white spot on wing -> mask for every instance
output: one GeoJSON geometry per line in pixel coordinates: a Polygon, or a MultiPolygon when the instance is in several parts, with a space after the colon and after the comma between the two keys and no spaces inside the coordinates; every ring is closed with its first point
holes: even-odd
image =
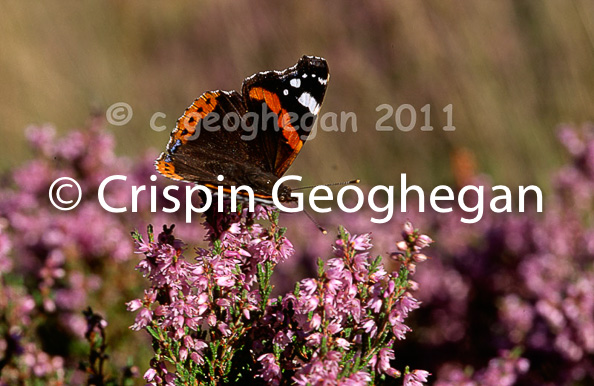
{"type": "Polygon", "coordinates": [[[283,93],[286,97],[289,93],[289,92],[286,88],[283,92],[283,93]]]}
{"type": "Polygon", "coordinates": [[[304,73],[302,76],[303,78],[307,78],[308,75],[304,73]]]}
{"type": "Polygon", "coordinates": [[[301,84],[301,80],[297,78],[294,78],[290,80],[290,85],[295,88],[299,88],[301,84]]]}
{"type": "Polygon", "coordinates": [[[308,107],[310,102],[311,96],[309,93],[305,92],[303,92],[300,96],[298,100],[298,102],[302,105],[306,107],[308,107]]]}
{"type": "Polygon", "coordinates": [[[310,94],[306,92],[305,92],[303,93],[302,93],[298,100],[299,103],[305,107],[307,107],[312,114],[316,115],[319,111],[320,107],[315,98],[310,94]]]}
{"type": "Polygon", "coordinates": [[[319,77],[318,80],[320,84],[325,85],[327,84],[328,79],[326,78],[319,77]]]}

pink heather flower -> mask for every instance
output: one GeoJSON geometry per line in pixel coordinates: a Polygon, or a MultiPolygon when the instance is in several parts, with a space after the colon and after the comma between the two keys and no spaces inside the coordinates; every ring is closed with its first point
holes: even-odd
{"type": "Polygon", "coordinates": [[[217,299],[215,303],[219,306],[224,308],[228,308],[231,304],[232,303],[228,299],[220,298],[222,299],[217,299]]]}
{"type": "Polygon", "coordinates": [[[366,234],[356,235],[349,240],[351,244],[353,249],[357,251],[364,251],[368,250],[372,247],[371,240],[371,234],[369,233],[364,233],[366,234]]]}
{"type": "Polygon", "coordinates": [[[205,361],[202,355],[201,355],[197,352],[192,352],[190,355],[191,360],[199,365],[201,365],[205,363],[205,361]]]}
{"type": "Polygon", "coordinates": [[[317,347],[321,344],[323,336],[322,333],[316,332],[318,333],[314,333],[306,337],[306,339],[308,346],[313,347],[317,347]]]}
{"type": "Polygon", "coordinates": [[[127,309],[129,311],[133,312],[137,310],[143,306],[142,302],[140,299],[136,299],[126,303],[127,309]]]}
{"type": "Polygon", "coordinates": [[[347,378],[339,380],[338,385],[343,386],[363,386],[367,385],[372,381],[371,377],[367,372],[363,371],[358,371],[347,378]]]}
{"type": "Polygon", "coordinates": [[[339,367],[339,363],[342,358],[342,354],[333,350],[328,352],[324,358],[315,357],[307,364],[297,371],[293,379],[297,385],[305,385],[310,384],[314,385],[319,384],[336,384],[338,380],[339,367]]]}
{"type": "Polygon", "coordinates": [[[536,303],[535,308],[538,314],[540,314],[554,329],[561,330],[565,326],[566,322],[565,317],[561,311],[557,308],[558,306],[554,305],[549,302],[545,300],[541,300],[536,303]]]}
{"type": "Polygon", "coordinates": [[[342,331],[343,328],[339,322],[333,322],[328,325],[327,330],[329,333],[333,335],[341,331],[342,331]]]}
{"type": "Polygon", "coordinates": [[[55,374],[56,378],[63,379],[64,375],[64,360],[60,357],[52,357],[46,353],[39,350],[35,344],[31,343],[27,343],[22,348],[22,362],[27,366],[30,376],[34,376],[36,378],[41,378],[55,374]]]}
{"type": "Polygon", "coordinates": [[[368,303],[368,307],[374,311],[375,313],[379,313],[379,312],[381,309],[382,304],[382,300],[381,299],[377,297],[374,297],[370,299],[368,303]]]}
{"type": "Polygon", "coordinates": [[[317,281],[314,279],[305,279],[300,282],[300,289],[304,291],[305,291],[305,295],[310,296],[316,291],[317,287],[317,281]]]}
{"type": "Polygon", "coordinates": [[[384,298],[386,298],[394,294],[395,290],[395,284],[393,280],[391,280],[388,282],[388,286],[387,288],[384,292],[384,298]]]}
{"type": "Polygon", "coordinates": [[[55,138],[56,130],[53,126],[49,125],[45,125],[43,126],[30,126],[25,129],[25,133],[27,140],[32,147],[37,150],[43,152],[41,153],[47,156],[51,154],[51,153],[55,138]]]}
{"type": "Polygon", "coordinates": [[[586,151],[586,146],[583,140],[578,136],[576,131],[572,128],[568,127],[564,127],[559,130],[558,137],[560,141],[565,147],[569,153],[575,157],[577,157],[586,151]]]}
{"type": "Polygon", "coordinates": [[[343,257],[345,253],[345,244],[343,240],[341,239],[337,239],[334,244],[333,247],[333,252],[334,256],[339,257],[343,257]]]}
{"type": "Polygon", "coordinates": [[[226,323],[219,323],[217,327],[220,332],[225,336],[229,336],[231,333],[231,331],[226,323]]]}
{"type": "Polygon", "coordinates": [[[182,362],[185,362],[188,356],[188,349],[185,347],[181,347],[179,350],[179,357],[182,362]]]}
{"type": "Polygon", "coordinates": [[[388,348],[381,348],[379,354],[379,361],[377,365],[379,371],[388,375],[392,377],[399,377],[401,372],[391,367],[390,363],[395,357],[393,350],[388,348]]]}
{"type": "Polygon", "coordinates": [[[398,310],[406,317],[411,311],[420,307],[420,303],[408,293],[405,293],[404,295],[400,297],[397,303],[398,310]]]}
{"type": "Polygon", "coordinates": [[[304,299],[305,301],[303,305],[304,305],[304,310],[305,312],[309,312],[313,311],[318,307],[319,301],[316,297],[310,297],[304,299]]]}
{"type": "Polygon", "coordinates": [[[341,280],[335,279],[331,279],[326,282],[326,288],[329,294],[336,294],[339,289],[341,289],[342,285],[343,284],[341,280]]]}
{"type": "Polygon", "coordinates": [[[343,338],[339,338],[335,340],[337,346],[344,349],[348,349],[351,345],[352,344],[345,339],[343,338]]]}
{"type": "Polygon", "coordinates": [[[410,373],[404,375],[403,384],[405,386],[422,386],[423,382],[427,382],[427,377],[432,374],[424,370],[414,370],[410,373]]]}
{"type": "Polygon", "coordinates": [[[271,353],[261,355],[257,360],[262,366],[258,376],[264,379],[264,381],[271,385],[280,385],[281,369],[277,362],[275,356],[271,353]]]}
{"type": "Polygon", "coordinates": [[[477,372],[475,378],[479,384],[510,386],[516,384],[519,376],[528,370],[530,364],[523,358],[516,357],[509,351],[505,350],[505,351],[500,352],[499,356],[490,360],[487,368],[477,372]]]}
{"type": "Polygon", "coordinates": [[[293,335],[294,337],[294,332],[292,331],[280,331],[279,330],[273,339],[273,343],[278,345],[282,348],[284,348],[288,346],[292,341],[293,335]]]}
{"type": "Polygon", "coordinates": [[[362,327],[366,333],[370,334],[371,337],[375,336],[375,335],[377,331],[377,326],[374,320],[373,319],[369,319],[366,321],[364,321],[362,327]]]}
{"type": "Polygon", "coordinates": [[[283,261],[288,259],[294,255],[295,251],[293,244],[292,244],[288,238],[284,237],[281,238],[281,243],[279,249],[280,257],[280,261],[283,261]]]}
{"type": "Polygon", "coordinates": [[[388,275],[387,271],[382,267],[380,266],[377,270],[369,275],[369,280],[376,283],[381,281],[385,278],[384,277],[388,275]]]}
{"type": "Polygon", "coordinates": [[[216,282],[218,286],[225,287],[230,287],[234,286],[235,282],[235,281],[232,276],[228,275],[229,276],[221,276],[216,279],[216,282]]]}
{"type": "Polygon", "coordinates": [[[130,328],[136,331],[140,330],[148,325],[149,325],[152,320],[152,311],[146,308],[142,308],[138,315],[136,316],[134,325],[130,328]]]}
{"type": "Polygon", "coordinates": [[[395,337],[401,340],[405,339],[406,332],[411,331],[410,327],[406,326],[404,323],[404,318],[402,313],[395,309],[390,313],[389,317],[389,321],[392,327],[392,331],[395,337]]]}
{"type": "MultiPolygon", "coordinates": [[[[332,258],[327,261],[326,265],[327,269],[326,270],[326,276],[330,278],[340,277],[345,267],[345,263],[343,259],[341,258],[332,258]]],[[[336,244],[337,243],[342,240],[337,240],[336,244]]]]}
{"type": "Polygon", "coordinates": [[[310,326],[311,330],[315,330],[320,327],[321,323],[321,316],[318,314],[314,314],[310,322],[310,326]]]}

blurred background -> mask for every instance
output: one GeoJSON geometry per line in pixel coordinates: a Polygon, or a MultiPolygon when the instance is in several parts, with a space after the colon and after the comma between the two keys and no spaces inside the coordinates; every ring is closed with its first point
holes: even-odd
{"type": "MultiPolygon", "coordinates": [[[[287,68],[305,53],[327,58],[332,75],[322,112],[355,112],[358,132],[321,132],[304,149],[291,171],[304,177],[309,184],[360,178],[366,184],[399,184],[398,173],[407,172],[414,182],[429,187],[454,181],[450,159],[462,149],[470,152],[478,171],[489,173],[495,182],[511,186],[534,183],[548,190],[548,173],[559,164],[562,153],[554,138],[558,124],[591,122],[594,112],[594,22],[592,1],[498,1],[475,3],[379,1],[363,6],[358,2],[329,3],[310,1],[275,3],[257,0],[249,3],[180,1],[175,3],[128,1],[40,3],[31,1],[4,1],[0,15],[0,85],[0,125],[4,143],[0,166],[4,170],[26,159],[23,129],[30,124],[52,122],[61,133],[84,125],[91,113],[103,114],[112,103],[127,102],[134,110],[133,118],[125,127],[106,126],[116,135],[118,152],[137,155],[151,148],[156,156],[164,147],[175,122],[189,104],[204,91],[216,89],[239,89],[244,78],[258,71],[287,68]],[[386,112],[375,107],[389,103],[395,110],[405,102],[417,108],[417,125],[410,131],[377,132],[374,126],[386,112]],[[420,132],[423,118],[420,108],[430,103],[432,132],[420,132]],[[158,133],[149,128],[150,117],[157,111],[168,116],[157,121],[170,129],[158,133]],[[443,108],[452,103],[455,133],[440,130],[447,124],[443,108]]],[[[383,123],[395,128],[394,113],[383,123]]]]}
{"type": "MultiPolygon", "coordinates": [[[[147,184],[153,160],[164,149],[177,119],[196,97],[209,89],[240,89],[243,78],[260,71],[291,67],[304,53],[328,59],[331,77],[321,113],[356,113],[356,132],[319,132],[308,142],[288,173],[304,176],[304,186],[360,178],[364,185],[399,185],[400,173],[408,173],[408,181],[430,189],[439,184],[455,185],[484,173],[492,183],[513,186],[535,184],[560,204],[539,217],[488,216],[476,226],[461,226],[459,213],[448,218],[410,214],[415,224],[439,242],[420,281],[427,294],[419,296],[426,308],[418,313],[411,346],[425,345],[416,354],[408,345],[403,350],[420,367],[434,372],[452,358],[481,369],[501,349],[525,343],[514,328],[512,339],[500,340],[502,298],[510,304],[520,298],[535,308],[541,297],[566,291],[587,266],[590,287],[585,293],[594,293],[594,135],[582,143],[570,129],[564,142],[573,159],[556,138],[559,126],[581,127],[594,119],[594,1],[378,2],[318,2],[309,0],[278,3],[255,1],[94,1],[44,2],[4,0],[0,6],[0,127],[3,147],[0,159],[0,231],[12,239],[12,263],[2,265],[5,250],[0,236],[0,273],[6,272],[31,297],[13,295],[15,299],[34,299],[35,312],[45,318],[38,325],[13,316],[16,324],[24,323],[41,351],[64,357],[69,366],[88,351],[85,343],[73,343],[85,332],[81,311],[90,304],[109,320],[108,339],[114,363],[121,367],[129,360],[145,371],[150,355],[147,336],[130,333],[134,315],[124,310],[124,303],[140,296],[147,282],[133,269],[138,260],[128,233],[134,227],[172,222],[149,213],[146,205],[139,215],[112,216],[87,199],[88,206],[68,213],[53,210],[47,201],[48,184],[58,175],[83,175],[83,192],[93,192],[106,175],[130,173],[136,180],[147,184]],[[411,104],[417,110],[417,125],[410,131],[377,132],[376,125],[386,113],[380,106],[411,104]],[[522,266],[526,260],[552,256],[571,266],[556,290],[549,290],[546,273],[522,266]],[[114,103],[125,102],[133,108],[133,117],[124,127],[90,118],[100,116],[114,103]],[[25,130],[29,126],[51,123],[65,140],[53,141],[43,130],[30,139],[34,146],[27,146],[25,130]],[[557,185],[574,193],[554,195],[554,174],[566,162],[574,162],[557,185]],[[525,277],[545,277],[546,286],[524,289],[525,277]],[[149,127],[152,115],[159,112],[167,115],[156,122],[169,128],[158,133],[149,127]],[[420,131],[425,115],[420,110],[429,103],[431,132],[420,131]],[[444,108],[451,104],[453,133],[440,129],[449,124],[444,108]],[[482,338],[486,330],[494,335],[493,344],[482,338]],[[115,157],[111,140],[99,127],[115,137],[115,157]]],[[[570,358],[570,365],[557,365],[569,349],[551,355],[552,343],[542,336],[558,337],[556,325],[546,332],[526,323],[525,332],[538,331],[528,384],[542,384],[540,375],[563,369],[557,379],[594,379],[594,341],[587,339],[584,358],[570,358]]],[[[316,256],[328,256],[332,237],[323,238],[304,216],[287,216],[281,221],[296,246],[298,258],[281,275],[281,281],[315,273],[316,256]]],[[[373,229],[378,254],[391,250],[405,216],[373,229]]],[[[332,214],[320,219],[325,224],[344,224],[354,232],[369,231],[369,211],[359,218],[332,214]]],[[[194,223],[184,234],[180,217],[177,235],[189,243],[202,240],[202,231],[194,223]]],[[[594,296],[582,319],[594,331],[594,296]]],[[[381,124],[396,127],[394,113],[381,124]]],[[[557,259],[546,263],[558,268],[557,259]]]]}

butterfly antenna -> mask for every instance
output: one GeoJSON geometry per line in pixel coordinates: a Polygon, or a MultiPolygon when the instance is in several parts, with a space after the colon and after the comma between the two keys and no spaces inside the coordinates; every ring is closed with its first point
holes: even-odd
{"type": "Polygon", "coordinates": [[[303,211],[308,218],[313,222],[320,231],[323,234],[327,234],[327,233],[326,229],[321,226],[306,210],[303,210],[303,211]]]}
{"type": "MultiPolygon", "coordinates": [[[[353,180],[342,182],[324,184],[321,186],[340,186],[360,183],[360,179],[357,179],[353,180]]],[[[323,234],[327,234],[327,233],[326,229],[321,226],[307,211],[303,210],[303,211],[308,218],[312,221],[321,232],[323,234]]],[[[316,185],[312,186],[299,187],[291,190],[293,190],[293,191],[309,189],[316,187],[316,185]]]]}
{"type": "MultiPolygon", "coordinates": [[[[343,182],[332,183],[326,184],[322,184],[322,186],[329,186],[327,187],[334,186],[340,186],[360,183],[360,179],[354,179],[356,180],[352,180],[343,182]]],[[[292,189],[292,191],[311,189],[317,186],[318,185],[312,185],[314,186],[310,186],[300,187],[292,189]]]]}

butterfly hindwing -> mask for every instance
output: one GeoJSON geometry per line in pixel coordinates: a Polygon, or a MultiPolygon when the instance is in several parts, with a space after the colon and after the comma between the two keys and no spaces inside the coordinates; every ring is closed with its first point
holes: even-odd
{"type": "MultiPolygon", "coordinates": [[[[235,174],[231,170],[234,165],[253,162],[250,152],[254,149],[241,136],[247,134],[241,130],[241,124],[237,124],[237,130],[231,130],[225,129],[236,126],[234,119],[241,120],[245,113],[245,104],[240,94],[236,92],[216,91],[205,93],[194,101],[191,105],[178,120],[165,151],[156,162],[157,170],[169,178],[202,183],[217,184],[216,176],[223,175],[229,179],[235,174]]],[[[265,165],[255,163],[258,168],[265,165]]],[[[225,182],[237,182],[230,180],[225,182]]]]}

